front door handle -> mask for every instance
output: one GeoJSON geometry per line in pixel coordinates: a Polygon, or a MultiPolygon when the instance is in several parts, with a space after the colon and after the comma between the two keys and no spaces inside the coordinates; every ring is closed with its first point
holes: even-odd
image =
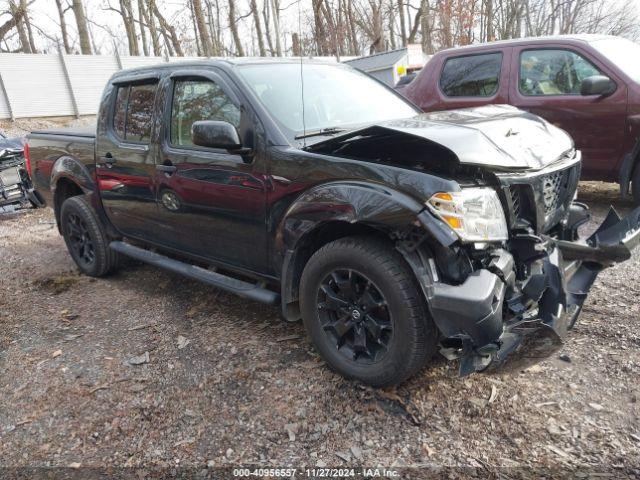
{"type": "Polygon", "coordinates": [[[172,165],[156,165],[156,169],[163,172],[170,174],[175,172],[177,169],[177,167],[172,165]]]}

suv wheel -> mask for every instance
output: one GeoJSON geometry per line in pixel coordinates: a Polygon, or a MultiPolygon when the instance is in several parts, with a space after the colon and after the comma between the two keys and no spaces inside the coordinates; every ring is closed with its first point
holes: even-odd
{"type": "Polygon", "coordinates": [[[304,324],[315,347],[331,368],[348,378],[352,378],[377,387],[391,386],[400,383],[417,372],[435,353],[438,335],[413,275],[398,252],[383,241],[361,237],[351,237],[334,241],[324,246],[313,255],[303,270],[300,287],[300,302],[304,324]]]}
{"type": "Polygon", "coordinates": [[[100,277],[112,271],[119,265],[119,254],[108,247],[109,240],[93,209],[83,197],[75,196],[65,200],[62,205],[60,219],[63,236],[68,249],[75,263],[84,274],[94,277],[100,277]]]}

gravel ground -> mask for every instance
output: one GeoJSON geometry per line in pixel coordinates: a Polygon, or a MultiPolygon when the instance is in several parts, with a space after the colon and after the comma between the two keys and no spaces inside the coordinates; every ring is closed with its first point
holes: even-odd
{"type": "MultiPolygon", "coordinates": [[[[309,467],[365,466],[447,468],[451,478],[468,475],[530,477],[546,470],[556,477],[575,470],[580,477],[594,471],[617,478],[640,476],[640,441],[638,368],[640,364],[638,253],[630,261],[605,271],[595,284],[578,325],[557,354],[528,369],[457,377],[457,364],[437,357],[418,375],[395,390],[375,390],[345,380],[328,370],[312,349],[300,324],[283,324],[276,308],[242,300],[204,285],[147,266],[131,265],[107,279],[93,279],[78,274],[54,226],[52,212],[46,208],[0,215],[0,451],[0,467],[191,468],[203,473],[205,468],[243,465],[309,467]]],[[[582,183],[580,199],[592,203],[595,220],[602,220],[609,202],[618,202],[613,185],[582,183]]],[[[617,203],[619,210],[628,211],[630,205],[617,203]]]]}

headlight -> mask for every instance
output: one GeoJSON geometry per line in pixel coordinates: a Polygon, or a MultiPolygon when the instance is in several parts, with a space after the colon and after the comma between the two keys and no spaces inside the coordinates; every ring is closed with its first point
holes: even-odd
{"type": "Polygon", "coordinates": [[[428,207],[457,233],[463,242],[479,242],[508,240],[508,231],[504,211],[496,192],[489,188],[467,188],[457,192],[445,192],[437,193],[430,198],[427,203],[428,207]]]}

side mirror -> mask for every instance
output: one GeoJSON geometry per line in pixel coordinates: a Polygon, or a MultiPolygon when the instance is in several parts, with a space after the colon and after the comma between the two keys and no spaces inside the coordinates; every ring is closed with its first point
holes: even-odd
{"type": "Polygon", "coordinates": [[[204,121],[197,121],[192,124],[191,136],[192,142],[195,145],[204,147],[225,149],[232,153],[245,154],[247,149],[242,149],[242,144],[237,129],[230,123],[223,121],[216,121],[206,120],[204,121]]]}
{"type": "Polygon", "coordinates": [[[616,84],[608,77],[603,75],[594,75],[584,79],[581,84],[581,95],[586,96],[596,95],[603,96],[608,96],[615,92],[616,88],[616,84]]]}

